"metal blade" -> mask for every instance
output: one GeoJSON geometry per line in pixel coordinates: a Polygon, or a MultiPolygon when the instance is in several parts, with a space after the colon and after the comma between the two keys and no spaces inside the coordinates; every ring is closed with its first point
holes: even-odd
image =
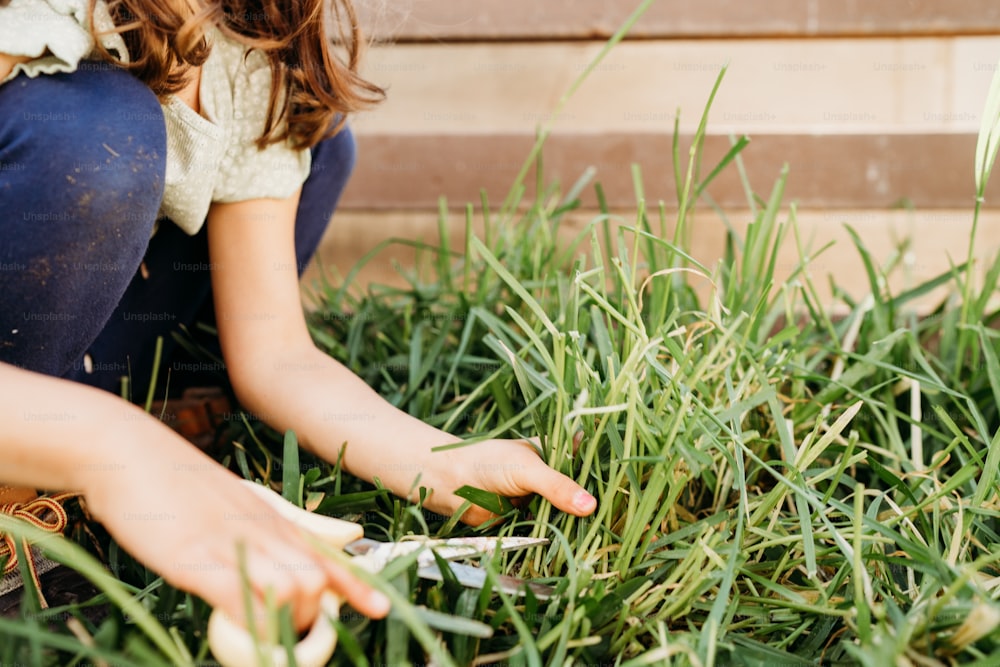
{"type": "MultiPolygon", "coordinates": [[[[530,589],[537,598],[543,600],[549,599],[555,595],[555,589],[550,586],[505,575],[497,575],[494,589],[510,595],[525,595],[526,589],[530,589]]],[[[477,567],[455,563],[449,563],[448,567],[461,585],[469,588],[482,589],[487,586],[486,570],[477,567]]],[[[436,581],[444,581],[444,576],[436,563],[418,568],[418,574],[421,578],[436,581]]]]}
{"type": "Polygon", "coordinates": [[[446,560],[452,560],[493,554],[497,551],[506,552],[547,544],[549,540],[542,538],[508,537],[503,538],[491,537],[471,537],[465,538],[431,539],[416,539],[399,542],[381,542],[365,538],[347,544],[344,548],[347,553],[357,557],[363,557],[375,571],[382,569],[390,561],[418,550],[424,550],[417,558],[418,567],[428,566],[435,562],[434,553],[446,560]]]}
{"type": "Polygon", "coordinates": [[[374,550],[378,549],[388,544],[397,544],[377,541],[367,538],[362,538],[349,543],[344,546],[344,551],[353,556],[363,556],[374,550]]]}

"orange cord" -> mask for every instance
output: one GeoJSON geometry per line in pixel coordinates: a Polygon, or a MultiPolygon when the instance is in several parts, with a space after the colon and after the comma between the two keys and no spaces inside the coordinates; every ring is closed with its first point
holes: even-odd
{"type": "MultiPolygon", "coordinates": [[[[47,496],[40,497],[24,502],[16,502],[0,505],[0,514],[6,514],[22,520],[44,531],[55,534],[61,534],[68,524],[68,517],[61,503],[70,498],[79,495],[78,493],[66,492],[47,496]]],[[[7,575],[17,569],[19,564],[15,541],[12,535],[0,533],[0,559],[7,558],[6,564],[3,569],[3,575],[7,575]]],[[[49,605],[42,594],[40,581],[33,555],[26,539],[21,542],[27,559],[27,566],[39,596],[41,607],[46,609],[49,605]]]]}

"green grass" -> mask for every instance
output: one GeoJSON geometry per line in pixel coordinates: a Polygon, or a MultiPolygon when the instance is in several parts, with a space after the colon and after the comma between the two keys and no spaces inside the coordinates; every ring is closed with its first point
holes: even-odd
{"type": "MultiPolygon", "coordinates": [[[[856,303],[844,296],[849,315],[833,320],[820,304],[805,254],[792,282],[773,284],[778,245],[795,229],[795,207],[783,204],[784,172],[766,199],[747,194],[756,218],[743,239],[731,234],[725,259],[709,269],[692,259],[687,244],[693,201],[670,222],[662,208],[648,213],[637,170],[638,215],[622,227],[599,215],[581,234],[592,250],[554,241],[576,198],[545,190],[517,217],[480,212],[490,223],[489,245],[474,236],[461,256],[444,248],[425,248],[428,258],[404,290],[377,286],[353,296],[347,285],[327,290],[314,322],[317,341],[411,414],[474,438],[540,432],[547,461],[584,484],[601,501],[596,516],[583,520],[559,514],[541,500],[511,517],[519,530],[553,538],[553,547],[514,570],[558,585],[567,595],[556,603],[486,609],[481,617],[503,631],[479,644],[478,652],[532,665],[634,660],[636,664],[890,664],[900,661],[931,664],[1000,659],[993,577],[997,577],[997,438],[1000,368],[989,300],[997,284],[1000,261],[989,267],[984,285],[972,290],[971,262],[898,295],[886,292],[884,271],[852,233],[871,280],[871,296],[856,303]],[[942,284],[954,294],[928,318],[916,318],[912,302],[942,284]],[[695,289],[707,281],[713,287],[707,296],[695,289]],[[573,435],[583,435],[574,455],[573,435]]],[[[705,192],[706,182],[699,175],[700,132],[681,192],[705,192]]],[[[743,140],[724,161],[738,162],[743,140]]]]}
{"type": "MultiPolygon", "coordinates": [[[[440,245],[417,245],[420,257],[404,288],[356,285],[351,279],[323,288],[310,322],[316,343],[349,366],[395,405],[439,427],[471,438],[541,434],[545,460],[586,486],[600,501],[596,514],[584,520],[560,514],[540,499],[507,511],[507,522],[486,532],[548,536],[550,548],[487,563],[489,570],[530,577],[558,588],[557,599],[513,598],[418,581],[411,566],[382,575],[379,586],[390,586],[398,610],[385,622],[344,615],[334,664],[436,664],[809,665],[991,665],[1000,661],[999,603],[1000,339],[990,301],[1000,277],[1000,260],[993,260],[979,283],[970,258],[935,279],[896,294],[884,287],[894,266],[868,254],[860,231],[852,235],[870,280],[870,294],[858,302],[841,293],[846,316],[834,318],[822,304],[808,261],[818,253],[801,246],[792,205],[782,198],[787,169],[763,197],[747,189],[747,204],[755,218],[744,236],[731,232],[718,262],[707,266],[691,257],[692,213],[722,169],[743,169],[741,138],[719,165],[702,166],[700,150],[708,123],[708,108],[690,150],[674,143],[679,211],[645,200],[641,171],[635,169],[636,212],[629,221],[598,214],[569,242],[558,240],[588,183],[586,177],[566,190],[542,185],[533,200],[524,200],[523,173],[498,210],[484,199],[456,214],[442,201],[440,245]],[[777,247],[785,241],[799,244],[802,264],[784,284],[774,284],[777,247]],[[449,216],[465,214],[468,229],[485,228],[458,249],[448,239],[449,216]],[[950,294],[930,316],[916,316],[915,301],[940,286],[950,294]]],[[[90,604],[114,602],[106,620],[90,622],[79,607],[39,611],[29,595],[20,620],[0,621],[0,663],[57,664],[182,664],[206,660],[206,605],[171,588],[110,544],[106,559],[118,578],[101,575],[81,549],[57,540],[51,550],[98,581],[105,592],[90,604]]],[[[286,497],[322,499],[318,511],[361,521],[370,536],[389,540],[409,533],[466,534],[472,532],[294,451],[293,443],[249,420],[246,430],[222,460],[246,477],[283,480],[286,497]]],[[[978,158],[976,218],[996,148],[996,126],[986,122],[978,158]]],[[[989,109],[1000,103],[995,85],[989,109]]],[[[23,530],[5,519],[0,528],[23,530]]]]}

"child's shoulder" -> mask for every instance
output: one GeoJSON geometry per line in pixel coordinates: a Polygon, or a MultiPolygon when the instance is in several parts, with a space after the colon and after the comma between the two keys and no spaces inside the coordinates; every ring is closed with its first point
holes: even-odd
{"type": "MultiPolygon", "coordinates": [[[[33,77],[43,74],[66,73],[75,71],[81,61],[91,56],[95,46],[94,38],[90,31],[89,0],[11,0],[0,9],[0,52],[17,56],[27,56],[33,59],[15,66],[8,79],[20,73],[33,77]]],[[[105,1],[97,0],[94,11],[94,25],[101,36],[100,41],[103,47],[124,61],[128,61],[128,54],[121,36],[110,31],[113,26],[105,1]]]]}
{"type": "Polygon", "coordinates": [[[272,80],[270,65],[267,56],[227,36],[221,30],[213,29],[208,34],[211,45],[211,52],[203,67],[201,91],[203,102],[208,116],[218,123],[230,126],[232,131],[246,139],[256,139],[263,130],[272,80]]]}

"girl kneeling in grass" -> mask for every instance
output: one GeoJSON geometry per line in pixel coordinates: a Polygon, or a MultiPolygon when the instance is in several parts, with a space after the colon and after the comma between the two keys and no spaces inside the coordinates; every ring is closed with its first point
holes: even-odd
{"type": "MultiPolygon", "coordinates": [[[[529,442],[499,439],[438,454],[431,449],[459,440],[392,407],[343,366],[314,347],[300,307],[298,276],[319,243],[354,163],[354,145],[345,117],[380,100],[383,91],[358,76],[359,34],[350,0],[0,0],[0,359],[1,481],[11,484],[82,491],[93,513],[125,548],[175,585],[242,619],[236,544],[243,543],[258,606],[270,587],[280,603],[291,603],[298,628],[312,623],[322,590],[333,588],[366,615],[383,616],[388,602],[342,569],[324,560],[226,470],[149,416],[111,395],[127,371],[142,384],[142,370],[152,368],[155,339],[192,322],[206,300],[212,299],[228,375],[241,403],[277,430],[293,429],[308,450],[368,480],[377,477],[398,496],[411,494],[416,480],[432,491],[425,507],[452,514],[463,502],[452,492],[466,483],[510,497],[539,493],[563,510],[581,516],[592,512],[597,502],[576,483],[545,465],[529,442]],[[326,31],[337,24],[341,59],[326,31]]],[[[475,507],[461,517],[474,525],[489,516],[475,507]]]]}

